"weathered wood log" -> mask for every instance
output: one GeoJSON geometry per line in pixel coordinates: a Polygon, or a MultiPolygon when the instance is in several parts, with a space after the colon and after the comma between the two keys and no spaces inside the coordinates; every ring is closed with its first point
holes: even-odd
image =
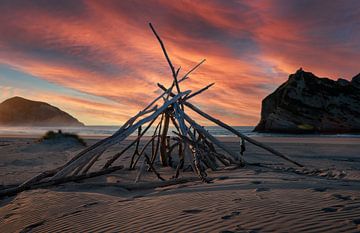
{"type": "Polygon", "coordinates": [[[128,128],[123,132],[119,134],[115,134],[111,136],[100,145],[90,152],[85,154],[70,164],[65,167],[56,174],[54,176],[52,179],[56,179],[67,175],[77,167],[82,165],[92,159],[96,154],[98,152],[113,145],[122,141],[132,133],[140,126],[154,119],[163,112],[172,104],[178,101],[182,96],[183,96],[190,92],[188,90],[177,95],[165,103],[162,107],[158,108],[155,112],[148,116],[140,120],[136,123],[128,128]]]}
{"type": "Polygon", "coordinates": [[[0,198],[4,197],[9,196],[15,195],[23,191],[28,190],[47,187],[64,183],[78,181],[94,177],[103,175],[108,174],[121,169],[124,167],[122,166],[115,166],[110,168],[86,174],[74,176],[64,177],[57,179],[46,181],[42,181],[34,183],[29,183],[25,185],[21,185],[17,187],[4,190],[0,190],[0,198]]]}
{"type": "Polygon", "coordinates": [[[272,148],[271,147],[257,141],[239,132],[230,126],[202,111],[198,108],[192,104],[188,102],[184,102],[184,105],[188,107],[199,114],[200,115],[207,119],[224,128],[228,130],[234,134],[242,138],[243,138],[250,143],[262,148],[273,154],[282,158],[300,167],[303,167],[303,165],[293,160],[276,150],[272,148]]]}

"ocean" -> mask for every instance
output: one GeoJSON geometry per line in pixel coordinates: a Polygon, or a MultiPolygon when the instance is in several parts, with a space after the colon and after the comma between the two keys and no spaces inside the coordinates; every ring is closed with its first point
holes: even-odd
{"type": "MultiPolygon", "coordinates": [[[[23,137],[30,136],[40,136],[51,130],[55,131],[62,130],[63,132],[74,133],[84,137],[106,137],[111,135],[118,130],[121,126],[95,126],[73,127],[0,127],[0,135],[13,136],[19,136],[23,137]]],[[[232,126],[237,130],[242,133],[250,137],[328,137],[335,138],[333,137],[345,138],[349,137],[350,138],[360,138],[360,134],[335,134],[331,135],[315,134],[302,135],[296,134],[293,135],[289,134],[283,134],[261,133],[253,132],[254,126],[232,126]]],[[[219,137],[230,137],[234,136],[232,133],[218,126],[206,126],[205,128],[213,135],[219,137]]],[[[145,135],[152,135],[155,129],[156,128],[151,127],[145,135]]],[[[169,131],[170,135],[171,135],[174,128],[170,127],[169,131]]],[[[138,133],[136,131],[131,135],[135,135],[138,133]]]]}

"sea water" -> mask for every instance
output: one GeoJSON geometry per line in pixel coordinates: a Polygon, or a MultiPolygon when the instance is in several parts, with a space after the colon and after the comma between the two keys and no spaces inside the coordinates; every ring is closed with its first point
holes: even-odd
{"type": "MultiPolygon", "coordinates": [[[[62,130],[64,132],[71,133],[75,133],[81,136],[86,137],[106,137],[111,135],[117,131],[121,126],[94,126],[72,127],[0,127],[0,136],[19,136],[23,137],[32,136],[40,136],[51,130],[54,131],[62,130]]],[[[349,137],[359,137],[360,139],[360,134],[346,134],[324,135],[317,134],[301,135],[281,134],[263,133],[253,132],[254,126],[233,126],[236,130],[250,137],[258,136],[263,137],[274,137],[272,136],[281,137],[315,137],[340,137],[344,138],[349,137]]],[[[231,137],[235,135],[223,128],[218,126],[205,126],[206,130],[213,135],[219,137],[231,137]]],[[[145,135],[153,135],[155,128],[151,127],[146,133],[145,135]]],[[[176,129],[169,127],[169,134],[173,135],[172,131],[176,129]]],[[[136,135],[138,131],[136,131],[131,135],[136,135]]]]}

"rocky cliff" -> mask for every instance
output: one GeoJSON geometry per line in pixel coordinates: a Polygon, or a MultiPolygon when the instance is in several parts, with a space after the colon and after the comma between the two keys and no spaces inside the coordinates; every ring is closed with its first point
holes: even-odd
{"type": "Polygon", "coordinates": [[[263,132],[294,133],[360,133],[360,74],[354,77],[351,82],[344,79],[339,79],[336,81],[326,78],[320,78],[309,72],[306,72],[301,69],[294,74],[291,74],[288,80],[262,101],[261,119],[254,131],[263,132]]]}
{"type": "Polygon", "coordinates": [[[55,107],[43,102],[33,101],[19,97],[14,97],[4,101],[0,105],[0,126],[83,126],[84,124],[80,122],[76,119],[67,113],[55,107]]]}

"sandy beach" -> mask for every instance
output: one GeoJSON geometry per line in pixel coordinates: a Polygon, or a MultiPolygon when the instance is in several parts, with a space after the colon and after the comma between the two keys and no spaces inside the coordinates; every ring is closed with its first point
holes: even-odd
{"type": "MultiPolygon", "coordinates": [[[[260,149],[248,144],[244,159],[250,163],[245,168],[221,170],[214,172],[208,171],[209,177],[213,178],[212,183],[207,184],[200,181],[154,188],[134,188],[129,190],[125,184],[133,184],[138,170],[131,171],[124,169],[110,174],[80,182],[74,182],[47,188],[28,191],[0,200],[0,232],[272,232],[360,232],[360,138],[282,137],[260,137],[256,140],[266,143],[305,165],[305,168],[297,168],[260,149]]],[[[22,182],[40,172],[63,164],[83,147],[64,143],[55,145],[39,143],[33,138],[15,138],[3,137],[0,141],[0,183],[5,186],[22,182]]],[[[158,182],[154,174],[149,172],[142,176],[139,184],[158,182]]],[[[220,139],[233,149],[238,149],[239,145],[238,139],[229,137],[220,139]]],[[[169,179],[173,174],[174,170],[170,168],[163,168],[158,170],[164,178],[169,179]]],[[[119,150],[126,145],[127,141],[110,149],[107,153],[119,150]]],[[[196,177],[192,171],[181,173],[181,177],[196,177]]],[[[118,163],[124,164],[131,154],[126,154],[118,163]]],[[[96,143],[97,139],[87,139],[88,144],[96,143]]]]}

